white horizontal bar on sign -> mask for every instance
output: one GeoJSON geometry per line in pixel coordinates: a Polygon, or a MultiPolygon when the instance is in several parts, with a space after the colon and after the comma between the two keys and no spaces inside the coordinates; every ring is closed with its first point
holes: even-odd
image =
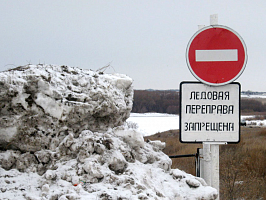
{"type": "Polygon", "coordinates": [[[196,62],[200,62],[222,61],[238,61],[238,50],[236,49],[225,49],[221,50],[196,50],[196,62]]]}

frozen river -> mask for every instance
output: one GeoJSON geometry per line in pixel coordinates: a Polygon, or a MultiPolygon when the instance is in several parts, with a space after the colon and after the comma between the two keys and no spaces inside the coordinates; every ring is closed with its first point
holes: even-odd
{"type": "Polygon", "coordinates": [[[142,132],[143,132],[144,136],[147,136],[155,134],[159,132],[161,132],[174,129],[179,129],[179,115],[164,114],[158,113],[142,113],[144,114],[136,113],[131,113],[130,117],[127,121],[133,122],[137,124],[138,126],[138,130],[142,132]]]}

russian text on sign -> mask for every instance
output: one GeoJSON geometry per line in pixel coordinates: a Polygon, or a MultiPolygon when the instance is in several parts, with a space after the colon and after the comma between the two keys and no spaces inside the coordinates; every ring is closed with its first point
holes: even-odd
{"type": "Polygon", "coordinates": [[[185,122],[185,127],[184,131],[210,131],[223,132],[234,131],[234,123],[230,122],[189,122],[185,122]]]}
{"type": "Polygon", "coordinates": [[[200,92],[192,91],[190,96],[190,100],[200,100],[204,99],[213,100],[229,100],[229,91],[218,91],[220,92],[214,91],[210,91],[208,92],[204,91],[200,92]]]}
{"type": "Polygon", "coordinates": [[[186,105],[186,114],[234,114],[234,105],[186,105]]]}
{"type": "Polygon", "coordinates": [[[198,142],[213,141],[234,143],[239,142],[240,134],[240,106],[239,102],[240,98],[240,83],[234,83],[217,87],[211,86],[197,82],[182,82],[180,85],[180,130],[180,142],[198,142]]]}

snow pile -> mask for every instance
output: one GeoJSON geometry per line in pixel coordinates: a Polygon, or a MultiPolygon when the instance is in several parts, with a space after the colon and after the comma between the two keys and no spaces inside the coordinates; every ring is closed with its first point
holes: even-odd
{"type": "Polygon", "coordinates": [[[55,151],[47,150],[38,151],[33,154],[29,153],[21,153],[17,151],[10,150],[0,154],[2,167],[0,174],[0,182],[2,194],[2,198],[17,199],[21,198],[32,199],[142,199],[215,199],[216,195],[216,190],[207,186],[203,180],[187,174],[177,169],[171,170],[171,160],[164,154],[160,150],[161,142],[144,143],[141,133],[121,127],[117,127],[119,128],[111,129],[104,133],[93,132],[86,130],[80,133],[79,137],[75,138],[70,134],[62,141],[55,151]]]}
{"type": "Polygon", "coordinates": [[[29,66],[1,74],[1,94],[6,94],[5,98],[1,95],[1,128],[0,132],[2,140],[0,155],[0,199],[50,200],[105,199],[126,199],[130,200],[135,199],[216,199],[218,191],[206,185],[203,179],[195,177],[177,169],[171,169],[171,159],[161,151],[166,145],[159,141],[151,141],[145,142],[141,132],[131,128],[129,123],[124,123],[128,116],[132,105],[132,96],[131,79],[123,75],[106,75],[74,68],[54,66],[29,66]],[[90,86],[81,86],[83,74],[84,80],[90,80],[90,86]],[[18,144],[17,139],[19,137],[22,144],[18,144]],[[73,80],[77,78],[77,83],[73,84],[73,80]],[[60,78],[67,68],[66,74],[60,78]],[[52,78],[47,77],[48,73],[52,78]],[[9,101],[2,101],[9,98],[9,101]],[[76,94],[76,90],[81,92],[76,94]]]}
{"type": "Polygon", "coordinates": [[[0,147],[6,149],[18,149],[24,151],[35,151],[43,149],[53,149],[54,146],[58,146],[61,139],[72,132],[76,136],[83,130],[89,130],[93,131],[102,130],[106,130],[121,125],[129,117],[132,106],[133,91],[132,86],[132,79],[124,75],[118,74],[111,75],[99,73],[88,70],[64,66],[44,65],[28,65],[8,71],[0,73],[0,147]]]}

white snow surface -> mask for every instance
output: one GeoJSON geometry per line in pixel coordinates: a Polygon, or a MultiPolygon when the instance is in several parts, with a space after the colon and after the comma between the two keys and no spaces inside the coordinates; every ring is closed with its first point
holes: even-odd
{"type": "Polygon", "coordinates": [[[131,113],[129,119],[128,117],[127,122],[131,123],[136,124],[138,130],[143,133],[143,136],[149,136],[157,133],[160,132],[171,130],[179,129],[179,115],[170,114],[156,113],[131,113]]]}
{"type": "Polygon", "coordinates": [[[241,94],[241,97],[244,98],[266,98],[266,94],[264,95],[251,95],[241,94]]]}
{"type": "MultiPolygon", "coordinates": [[[[39,143],[34,142],[26,144],[24,150],[11,148],[12,145],[5,145],[1,147],[0,156],[0,200],[57,200],[75,200],[80,199],[101,200],[129,200],[140,199],[163,200],[199,200],[204,199],[209,200],[217,198],[217,190],[207,185],[204,180],[186,173],[178,169],[171,169],[172,160],[161,151],[165,144],[159,141],[144,142],[143,133],[138,129],[132,127],[126,120],[130,112],[129,106],[132,106],[131,85],[133,80],[124,75],[105,75],[89,71],[85,72],[73,67],[54,66],[28,66],[12,71],[12,76],[7,72],[1,73],[1,84],[5,86],[0,92],[5,93],[6,89],[17,91],[10,96],[9,102],[14,105],[17,109],[5,109],[0,112],[2,121],[1,128],[5,131],[4,135],[8,136],[8,130],[15,135],[19,135],[21,130],[25,131],[23,137],[36,139],[39,143]],[[72,126],[78,125],[91,116],[98,123],[96,129],[87,130],[93,123],[75,130],[72,126]],[[76,123],[74,108],[80,112],[84,108],[90,113],[76,123]],[[27,119],[20,116],[18,111],[25,112],[28,116],[33,112],[35,117],[31,123],[27,125],[27,119]],[[23,119],[27,127],[15,129],[17,121],[23,119]],[[46,128],[57,122],[64,123],[64,127],[46,128]],[[104,121],[108,116],[118,116],[123,115],[117,122],[110,118],[104,121]],[[42,143],[49,141],[54,142],[42,148],[42,143]],[[37,84],[32,85],[28,82],[32,77],[37,84]],[[64,117],[70,112],[74,113],[69,117],[64,117]],[[86,91],[91,95],[89,99],[84,91],[86,91]],[[27,150],[27,145],[31,145],[31,150],[27,150]],[[19,74],[26,70],[28,74],[19,74]],[[41,121],[43,127],[37,127],[41,121]],[[31,100],[27,92],[30,90],[31,100]],[[48,139],[41,135],[49,135],[48,139]],[[34,133],[36,126],[39,131],[34,133]],[[112,92],[106,93],[112,87],[112,92]],[[33,130],[27,133],[27,128],[33,130]],[[40,76],[36,80],[36,73],[40,76]],[[65,69],[67,74],[63,75],[65,69]],[[5,83],[10,83],[10,87],[5,83]],[[46,117],[46,121],[41,120],[46,117]],[[54,132],[51,136],[49,132],[54,132]]],[[[12,135],[4,141],[8,142],[12,135]]]]}
{"type": "Polygon", "coordinates": [[[244,121],[246,121],[246,125],[249,126],[253,126],[266,127],[266,119],[262,120],[256,120],[256,117],[258,116],[253,115],[249,115],[247,116],[241,116],[241,120],[244,121]]]}

